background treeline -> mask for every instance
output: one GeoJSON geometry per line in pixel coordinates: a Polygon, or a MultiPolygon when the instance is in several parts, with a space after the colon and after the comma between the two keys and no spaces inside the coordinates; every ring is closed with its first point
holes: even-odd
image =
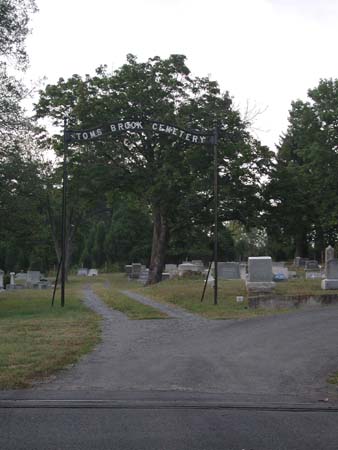
{"type": "MultiPolygon", "coordinates": [[[[88,128],[116,119],[158,120],[193,130],[212,130],[216,125],[219,133],[219,210],[220,260],[244,260],[251,255],[269,255],[278,260],[292,259],[296,256],[308,256],[320,259],[325,245],[336,243],[338,228],[338,80],[321,80],[318,86],[308,91],[308,101],[293,101],[289,114],[289,127],[281,137],[276,153],[260,143],[250,131],[250,121],[242,118],[229,93],[221,91],[217,83],[207,77],[196,77],[191,74],[183,55],[172,55],[166,59],[155,57],[140,63],[134,55],[128,55],[125,65],[110,73],[105,66],[99,67],[94,75],[74,75],[40,91],[33,118],[28,118],[19,104],[28,95],[25,86],[12,74],[10,64],[23,71],[27,66],[27,56],[24,46],[30,16],[35,10],[34,1],[8,0],[2,3],[0,30],[0,229],[0,268],[7,271],[34,269],[47,271],[56,267],[60,256],[60,229],[63,145],[61,132],[52,136],[41,126],[46,120],[61,130],[64,116],[68,117],[70,127],[76,129],[88,128]],[[52,150],[56,154],[54,162],[47,162],[43,155],[52,150]]],[[[152,281],[157,282],[164,262],[178,263],[187,258],[210,261],[213,249],[213,146],[197,146],[155,133],[127,134],[120,137],[108,137],[98,141],[69,146],[68,164],[67,267],[97,267],[113,271],[135,260],[151,266],[152,281]]]]}

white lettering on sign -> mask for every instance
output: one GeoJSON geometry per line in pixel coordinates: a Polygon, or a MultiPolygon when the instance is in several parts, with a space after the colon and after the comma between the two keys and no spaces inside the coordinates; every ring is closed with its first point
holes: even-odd
{"type": "MultiPolygon", "coordinates": [[[[144,126],[142,121],[121,121],[121,122],[109,124],[107,128],[98,128],[86,131],[72,131],[69,135],[70,140],[88,140],[96,138],[105,134],[110,130],[110,132],[114,133],[126,131],[135,131],[144,130],[144,126]]],[[[167,133],[165,134],[176,136],[188,142],[192,142],[194,144],[203,144],[207,142],[207,136],[191,133],[173,126],[158,122],[154,122],[150,121],[149,124],[154,132],[158,132],[167,133]]]]}

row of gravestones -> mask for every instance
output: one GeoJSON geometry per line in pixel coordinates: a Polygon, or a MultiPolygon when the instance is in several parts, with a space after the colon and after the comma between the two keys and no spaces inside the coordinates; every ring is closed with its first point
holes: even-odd
{"type": "MultiPolygon", "coordinates": [[[[164,271],[162,274],[162,280],[164,280],[178,276],[180,277],[186,274],[205,274],[207,270],[201,260],[193,260],[191,261],[186,261],[179,265],[171,264],[166,264],[164,271]]],[[[218,262],[218,274],[220,279],[241,279],[241,273],[243,278],[243,266],[236,262],[218,262]]],[[[148,278],[149,270],[145,266],[138,263],[133,263],[125,266],[126,273],[129,279],[136,279],[145,284],[148,278]]]]}
{"type": "Polygon", "coordinates": [[[10,273],[10,284],[4,285],[4,271],[0,269],[0,291],[4,290],[4,288],[9,289],[35,288],[42,289],[50,287],[50,283],[47,279],[43,277],[40,271],[33,271],[21,272],[16,274],[13,272],[10,273]]]}
{"type": "Polygon", "coordinates": [[[85,268],[81,268],[77,270],[77,276],[98,276],[98,269],[91,269],[85,268]]]}
{"type": "MultiPolygon", "coordinates": [[[[258,291],[262,292],[267,291],[271,291],[275,286],[273,279],[273,266],[271,257],[248,257],[248,274],[246,283],[248,291],[258,291]]],[[[325,290],[329,290],[338,289],[338,259],[334,257],[334,249],[330,246],[328,246],[325,251],[325,279],[322,280],[321,287],[325,290]]],[[[308,260],[304,265],[306,270],[311,276],[306,278],[322,278],[322,273],[317,271],[318,275],[315,277],[316,272],[311,272],[316,269],[320,269],[317,261],[312,261],[308,260]]]]}
{"type": "MultiPolygon", "coordinates": [[[[186,261],[179,265],[171,264],[166,264],[164,271],[162,274],[162,280],[178,276],[180,277],[186,274],[201,274],[206,275],[208,269],[206,268],[201,260],[194,260],[190,261],[186,261]]],[[[246,263],[230,262],[218,262],[218,277],[225,280],[238,279],[247,279],[246,271],[247,267],[246,263]]],[[[125,271],[129,279],[134,279],[138,280],[142,283],[145,284],[148,278],[149,269],[139,263],[135,263],[125,266],[125,271]]],[[[290,273],[286,267],[284,267],[284,263],[273,263],[272,269],[273,275],[277,275],[285,279],[289,279],[290,273]]],[[[214,279],[209,275],[209,281],[214,279]]],[[[291,276],[296,275],[292,271],[291,276]]]]}

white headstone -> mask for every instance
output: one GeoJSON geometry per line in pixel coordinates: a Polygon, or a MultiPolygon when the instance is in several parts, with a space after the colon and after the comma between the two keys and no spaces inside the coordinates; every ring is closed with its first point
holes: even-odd
{"type": "Polygon", "coordinates": [[[88,268],[80,268],[79,270],[78,268],[77,275],[80,276],[87,276],[88,274],[88,268]]]}
{"type": "Polygon", "coordinates": [[[96,269],[89,269],[87,277],[88,276],[98,276],[98,270],[96,269]]]}
{"type": "Polygon", "coordinates": [[[41,275],[40,271],[27,271],[27,284],[30,285],[37,285],[40,281],[41,275]]]}
{"type": "Polygon", "coordinates": [[[195,273],[199,272],[199,268],[196,265],[189,262],[185,262],[181,264],[178,267],[179,276],[183,276],[183,274],[189,272],[193,272],[195,273]]]}
{"type": "Polygon", "coordinates": [[[321,287],[325,290],[333,290],[338,289],[338,259],[333,258],[327,261],[325,266],[325,271],[326,279],[322,280],[321,287]]]}

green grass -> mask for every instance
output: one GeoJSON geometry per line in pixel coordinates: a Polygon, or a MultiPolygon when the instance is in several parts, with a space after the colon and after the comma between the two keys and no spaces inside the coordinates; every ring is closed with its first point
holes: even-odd
{"type": "Polygon", "coordinates": [[[99,317],[94,313],[88,310],[81,302],[81,291],[70,284],[67,288],[66,306],[61,309],[59,299],[56,299],[54,309],[50,307],[52,290],[17,290],[0,293],[0,389],[6,389],[25,388],[31,386],[33,381],[44,379],[69,364],[74,363],[84,354],[90,351],[100,339],[99,317]]]}
{"type": "Polygon", "coordinates": [[[91,282],[91,286],[96,294],[109,306],[114,309],[126,314],[128,318],[136,320],[155,319],[165,319],[169,317],[166,314],[156,309],[133,300],[119,292],[121,290],[126,290],[131,288],[135,288],[141,286],[136,282],[129,282],[125,275],[119,274],[113,274],[96,277],[91,282]]]}
{"type": "MultiPolygon", "coordinates": [[[[208,285],[203,303],[200,302],[204,283],[202,279],[197,279],[183,278],[168,280],[155,285],[143,288],[137,287],[132,289],[159,302],[167,302],[184,308],[191,312],[199,314],[212,319],[236,319],[253,317],[259,315],[268,315],[290,311],[295,311],[294,308],[273,310],[257,309],[249,309],[245,284],[244,280],[219,280],[218,305],[213,305],[213,288],[208,285]],[[241,303],[236,303],[236,296],[242,296],[246,299],[241,303]]],[[[314,280],[296,279],[285,282],[276,283],[276,288],[274,292],[276,296],[320,295],[334,294],[338,294],[338,291],[323,291],[321,288],[321,280],[317,279],[314,280]]]]}
{"type": "Polygon", "coordinates": [[[337,385],[338,387],[338,372],[331,374],[328,379],[328,383],[337,385]]]}
{"type": "Polygon", "coordinates": [[[289,296],[298,295],[317,295],[338,294],[338,290],[325,290],[321,289],[321,279],[295,279],[284,282],[277,282],[275,292],[278,295],[291,295],[289,296]]]}
{"type": "MultiPolygon", "coordinates": [[[[142,288],[134,288],[135,291],[160,302],[166,302],[183,308],[191,312],[196,313],[208,318],[215,319],[237,319],[253,317],[260,315],[269,315],[277,312],[260,309],[253,310],[249,309],[246,294],[245,283],[241,280],[237,280],[219,281],[218,300],[218,304],[214,306],[213,289],[211,286],[207,286],[205,297],[202,304],[200,301],[203,289],[204,283],[202,279],[194,279],[183,278],[164,281],[158,284],[142,288]],[[236,302],[236,296],[242,296],[246,299],[241,303],[236,302]]],[[[278,312],[284,311],[280,310],[278,312]]]]}

